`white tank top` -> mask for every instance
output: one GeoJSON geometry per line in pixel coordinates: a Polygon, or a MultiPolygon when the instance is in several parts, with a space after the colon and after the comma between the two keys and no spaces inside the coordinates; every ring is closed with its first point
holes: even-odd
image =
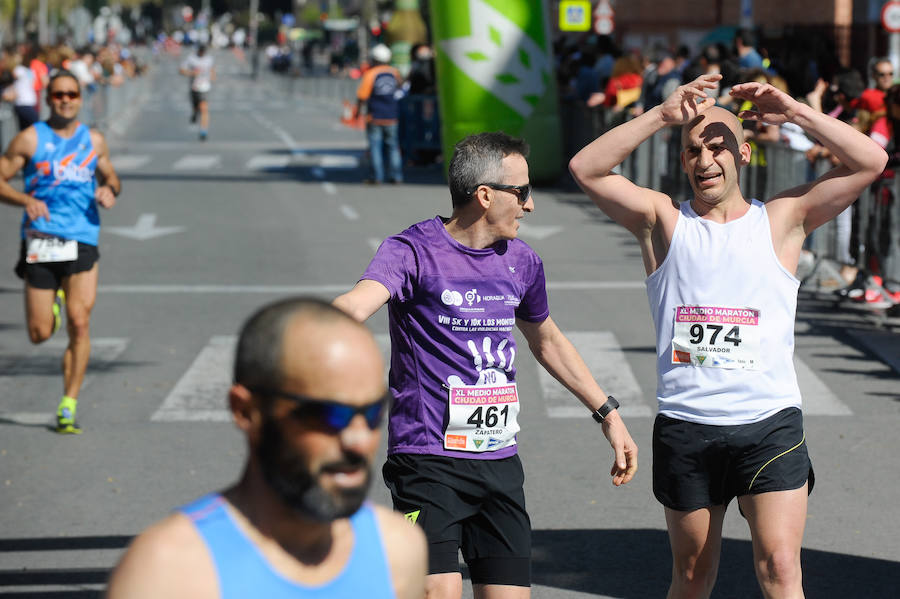
{"type": "Polygon", "coordinates": [[[683,203],[668,252],[661,266],[645,280],[657,337],[658,412],[674,418],[703,424],[730,425],[757,422],[787,407],[800,407],[801,399],[793,364],[794,326],[799,281],[780,264],[774,250],[766,207],[755,199],[745,215],[724,225],[699,217],[688,202],[683,203]]]}

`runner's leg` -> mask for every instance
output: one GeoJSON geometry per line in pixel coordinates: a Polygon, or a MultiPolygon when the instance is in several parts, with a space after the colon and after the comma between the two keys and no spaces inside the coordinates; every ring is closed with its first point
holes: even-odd
{"type": "Polygon", "coordinates": [[[687,512],[664,508],[673,558],[672,581],[666,599],[705,599],[709,597],[716,580],[721,547],[722,528],[725,512],[725,506],[718,505],[687,512]]]}
{"type": "Polygon", "coordinates": [[[208,131],[209,127],[209,120],[208,101],[204,100],[201,100],[198,105],[198,108],[200,116],[200,123],[201,135],[205,137],[208,131]]]}
{"type": "Polygon", "coordinates": [[[800,553],[807,511],[808,489],[805,485],[798,489],[741,496],[738,500],[750,526],[756,574],[766,599],[803,599],[800,553]]]}
{"type": "Polygon", "coordinates": [[[459,599],[462,595],[462,578],[461,573],[448,572],[448,573],[431,574],[426,576],[426,599],[459,599]]]}
{"type": "Polygon", "coordinates": [[[25,305],[27,329],[31,342],[37,344],[47,340],[53,334],[54,324],[53,305],[56,294],[56,289],[45,289],[33,287],[26,281],[25,288],[25,305]]]}
{"type": "Polygon", "coordinates": [[[64,394],[69,397],[77,399],[86,371],[90,353],[89,321],[96,297],[98,278],[98,264],[95,263],[91,269],[73,274],[63,279],[63,288],[67,296],[66,307],[69,342],[63,358],[64,394]]]}
{"type": "Polygon", "coordinates": [[[475,599],[529,599],[531,595],[531,588],[522,586],[490,584],[477,584],[473,586],[475,599]]]}

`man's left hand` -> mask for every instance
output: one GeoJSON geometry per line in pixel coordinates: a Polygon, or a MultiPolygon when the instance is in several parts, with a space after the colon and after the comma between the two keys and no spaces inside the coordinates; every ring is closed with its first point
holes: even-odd
{"type": "Polygon", "coordinates": [[[764,84],[756,82],[749,82],[733,86],[730,93],[733,97],[753,102],[755,110],[743,110],[736,115],[740,118],[761,121],[774,125],[780,125],[793,119],[799,103],[789,95],[769,84],[764,84]]]}
{"type": "Polygon", "coordinates": [[[116,197],[109,185],[103,185],[98,187],[95,194],[95,198],[98,204],[104,208],[108,209],[114,206],[116,202],[116,197]]]}
{"type": "Polygon", "coordinates": [[[609,442],[615,453],[615,459],[610,472],[613,484],[619,486],[628,483],[634,476],[638,467],[638,448],[617,411],[613,410],[602,423],[602,431],[609,442]]]}

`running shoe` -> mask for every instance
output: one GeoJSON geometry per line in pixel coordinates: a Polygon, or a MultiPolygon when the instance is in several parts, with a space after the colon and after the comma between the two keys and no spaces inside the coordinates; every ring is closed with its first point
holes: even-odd
{"type": "Polygon", "coordinates": [[[56,421],[56,432],[62,434],[81,434],[82,431],[76,421],[77,400],[64,396],[61,401],[57,410],[56,421]]]}
{"type": "Polygon", "coordinates": [[[199,134],[199,141],[201,141],[205,142],[207,139],[207,132],[203,130],[201,130],[199,134]]]}
{"type": "Polygon", "coordinates": [[[56,291],[56,295],[52,306],[52,310],[54,321],[52,332],[54,334],[60,329],[62,321],[62,311],[65,304],[65,298],[66,300],[65,292],[61,288],[56,291]]]}

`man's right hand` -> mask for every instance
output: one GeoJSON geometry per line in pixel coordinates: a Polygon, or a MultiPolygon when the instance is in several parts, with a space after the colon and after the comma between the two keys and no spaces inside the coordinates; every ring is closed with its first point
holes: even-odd
{"type": "Polygon", "coordinates": [[[665,101],[660,107],[661,117],[664,122],[669,125],[677,125],[687,123],[701,113],[715,104],[715,99],[706,95],[705,89],[716,89],[718,81],[723,77],[719,74],[705,74],[688,83],[678,87],[665,101]]]}
{"type": "Polygon", "coordinates": [[[45,202],[34,198],[31,198],[25,206],[25,210],[28,217],[29,221],[34,221],[42,217],[49,221],[50,219],[50,214],[45,202]]]}

